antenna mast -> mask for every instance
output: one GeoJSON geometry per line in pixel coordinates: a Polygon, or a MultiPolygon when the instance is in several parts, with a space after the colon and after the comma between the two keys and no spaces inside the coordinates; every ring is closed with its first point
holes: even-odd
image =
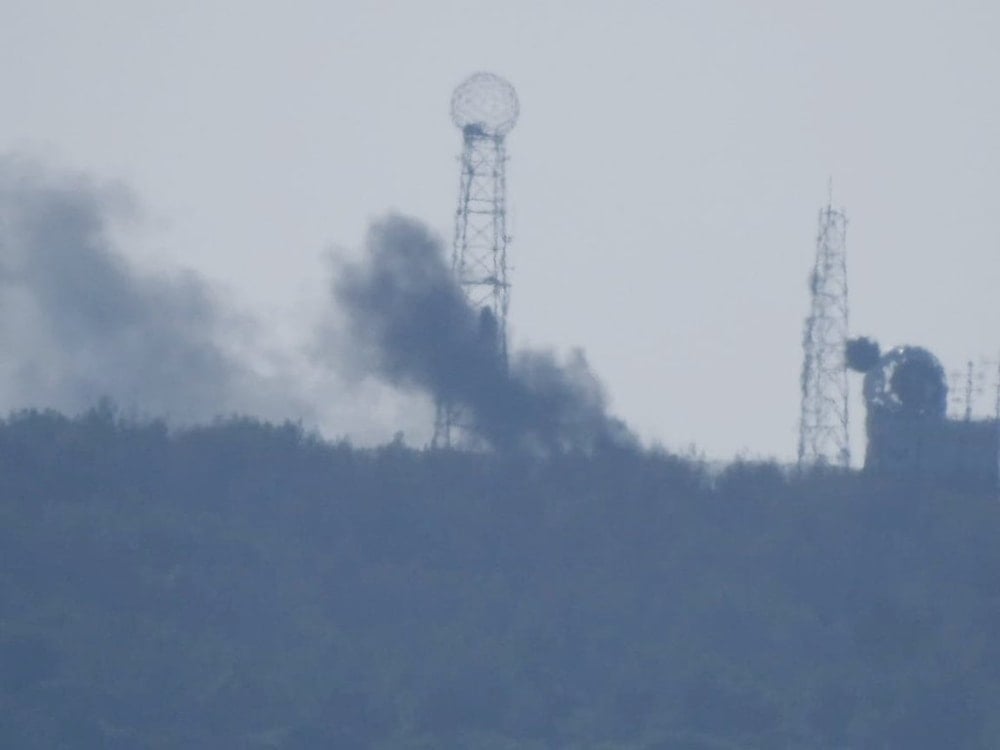
{"type": "Polygon", "coordinates": [[[832,465],[847,468],[850,464],[848,409],[849,396],[845,348],[849,333],[848,294],[846,259],[846,236],[847,218],[843,210],[832,208],[832,187],[829,191],[827,206],[820,210],[815,265],[810,278],[811,308],[805,323],[803,342],[804,355],[801,383],[802,393],[798,461],[800,468],[811,465],[832,465]]]}
{"type": "MultiPolygon", "coordinates": [[[[455,89],[451,102],[451,118],[463,135],[459,195],[456,216],[452,263],[455,276],[471,306],[479,312],[480,335],[493,339],[491,343],[505,368],[508,354],[507,325],[510,286],[508,277],[507,248],[509,241],[506,224],[506,135],[515,125],[519,112],[519,102],[514,88],[505,80],[491,73],[480,72],[469,77],[455,89]]],[[[456,437],[453,433],[464,426],[459,404],[438,402],[436,410],[435,428],[432,446],[450,447],[456,437]]]]}

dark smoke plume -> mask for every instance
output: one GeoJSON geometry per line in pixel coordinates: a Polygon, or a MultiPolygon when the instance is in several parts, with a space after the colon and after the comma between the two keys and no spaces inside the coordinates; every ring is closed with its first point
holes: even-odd
{"type": "Polygon", "coordinates": [[[878,365],[881,355],[879,344],[875,341],[867,337],[858,337],[847,340],[845,347],[845,355],[847,364],[850,369],[862,373],[867,372],[878,365]]]}
{"type": "MultiPolygon", "coordinates": [[[[88,408],[106,396],[126,409],[140,409],[142,414],[189,422],[235,411],[258,411],[275,392],[274,386],[257,377],[219,342],[235,339],[234,317],[224,314],[207,285],[193,274],[145,275],[136,271],[115,249],[110,237],[112,220],[127,207],[121,192],[101,187],[78,175],[54,174],[23,160],[0,156],[0,346],[0,387],[6,407],[42,406],[70,410],[88,408]]],[[[271,411],[295,411],[288,398],[271,411]]]]}
{"type": "Polygon", "coordinates": [[[530,351],[513,353],[507,369],[495,352],[490,332],[496,323],[470,306],[447,264],[441,242],[418,222],[395,215],[372,224],[367,239],[365,260],[338,268],[333,291],[346,313],[351,341],[377,375],[397,386],[423,390],[439,400],[458,406],[476,434],[497,449],[551,452],[630,444],[635,440],[621,422],[608,416],[603,389],[579,351],[562,364],[551,353],[530,351]]]}

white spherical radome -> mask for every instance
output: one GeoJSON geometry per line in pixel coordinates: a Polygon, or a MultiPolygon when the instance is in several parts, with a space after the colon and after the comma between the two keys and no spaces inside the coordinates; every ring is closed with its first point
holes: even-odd
{"type": "Polygon", "coordinates": [[[455,88],[451,101],[451,116],[456,126],[464,130],[471,127],[479,130],[486,136],[503,136],[511,130],[516,123],[519,112],[519,102],[513,86],[501,77],[487,72],[480,72],[472,75],[455,88]]]}

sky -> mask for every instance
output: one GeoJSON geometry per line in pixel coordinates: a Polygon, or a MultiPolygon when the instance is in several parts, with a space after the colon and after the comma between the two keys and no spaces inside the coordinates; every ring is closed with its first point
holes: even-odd
{"type": "MultiPolygon", "coordinates": [[[[271,338],[290,351],[309,347],[311,329],[330,307],[329,254],[358,255],[369,224],[391,211],[418,218],[448,240],[453,230],[461,136],[448,118],[450,91],[469,74],[486,69],[506,77],[518,90],[522,116],[508,137],[512,283],[510,325],[513,347],[581,348],[605,387],[612,408],[645,442],[713,457],[792,457],[796,450],[802,329],[820,209],[832,178],[833,203],[847,211],[851,329],[883,343],[926,345],[952,370],[998,357],[1000,308],[1000,168],[999,5],[992,2],[621,2],[301,2],[80,2],[6,0],[0,11],[0,153],[23,155],[131,190],[140,216],[120,231],[120,251],[144,269],[192,269],[237,307],[263,321],[271,338]]],[[[378,442],[401,430],[418,445],[431,434],[427,405],[380,390],[325,382],[323,432],[378,442]]],[[[860,454],[863,408],[854,398],[854,454],[860,454]]],[[[990,410],[996,376],[989,372],[978,408],[990,410]]]]}

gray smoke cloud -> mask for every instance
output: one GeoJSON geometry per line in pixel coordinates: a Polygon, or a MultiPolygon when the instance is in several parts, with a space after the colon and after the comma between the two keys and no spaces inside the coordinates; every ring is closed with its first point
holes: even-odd
{"type": "Polygon", "coordinates": [[[0,367],[0,390],[7,408],[35,406],[74,410],[88,408],[103,397],[146,416],[167,417],[183,423],[238,411],[277,416],[300,416],[303,408],[278,385],[252,372],[224,344],[238,339],[241,322],[224,311],[205,282],[192,273],[157,275],[140,273],[117,251],[111,238],[113,219],[129,209],[121,191],[100,186],[79,175],[52,172],[18,158],[0,157],[0,340],[4,353],[0,367]]]}
{"type": "Polygon", "coordinates": [[[468,305],[446,262],[441,243],[417,222],[392,216],[371,227],[364,261],[340,266],[334,282],[335,295],[347,313],[346,340],[326,345],[340,357],[340,372],[296,357],[280,360],[263,375],[258,323],[232,312],[205,281],[192,272],[152,273],[140,270],[116,248],[116,229],[132,215],[131,199],[123,189],[98,184],[82,175],[51,170],[17,157],[0,156],[0,377],[0,409],[39,407],[79,412],[108,397],[126,411],[183,425],[234,413],[332,426],[340,436],[360,429],[365,442],[405,425],[417,412],[424,423],[430,415],[411,404],[405,408],[371,385],[351,383],[350,370],[360,368],[399,390],[421,391],[459,406],[475,432],[498,450],[527,449],[547,452],[632,444],[635,440],[621,422],[608,416],[603,390],[579,351],[562,362],[549,352],[517,351],[506,368],[490,343],[492,321],[468,305]],[[318,398],[320,392],[342,394],[340,399],[318,398]]]}
{"type": "Polygon", "coordinates": [[[376,374],[397,387],[422,390],[438,399],[458,406],[476,434],[498,450],[529,450],[547,452],[631,445],[634,439],[622,422],[609,416],[604,391],[579,350],[562,363],[550,352],[524,351],[512,353],[508,369],[497,355],[488,332],[491,322],[470,306],[446,262],[442,243],[418,221],[392,215],[374,223],[369,231],[363,260],[338,266],[332,289],[346,316],[348,334],[353,349],[376,374]]]}

